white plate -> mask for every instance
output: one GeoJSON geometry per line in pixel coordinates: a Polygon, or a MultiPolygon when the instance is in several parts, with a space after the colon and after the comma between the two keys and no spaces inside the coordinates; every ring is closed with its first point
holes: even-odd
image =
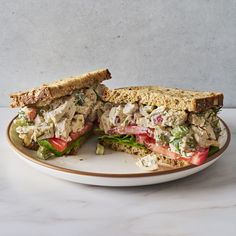
{"type": "Polygon", "coordinates": [[[170,181],[182,178],[191,175],[204,169],[213,164],[222,154],[228,146],[230,141],[230,132],[226,124],[221,120],[221,125],[223,130],[220,142],[221,143],[221,147],[219,151],[207,159],[205,164],[198,166],[191,165],[186,167],[175,169],[161,169],[161,171],[146,172],[140,169],[136,165],[134,156],[129,154],[107,150],[105,154],[100,156],[95,155],[96,139],[95,137],[87,141],[80,149],[78,155],[74,156],[66,156],[54,158],[54,159],[45,161],[36,159],[36,152],[23,147],[14,133],[12,126],[12,120],[8,128],[7,133],[8,139],[12,147],[16,152],[20,158],[35,168],[43,172],[55,177],[79,183],[104,186],[136,186],[156,184],[170,181]]]}

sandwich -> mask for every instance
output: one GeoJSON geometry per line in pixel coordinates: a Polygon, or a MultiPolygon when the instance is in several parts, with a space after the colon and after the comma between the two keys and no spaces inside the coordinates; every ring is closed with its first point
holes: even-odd
{"type": "Polygon", "coordinates": [[[92,133],[93,125],[97,118],[97,111],[101,103],[101,97],[106,86],[102,84],[103,81],[111,78],[110,72],[106,69],[102,69],[79,76],[71,77],[51,83],[42,85],[41,87],[35,88],[29,91],[15,93],[10,95],[11,99],[11,108],[20,107],[18,115],[14,121],[14,129],[20,140],[25,147],[30,149],[37,150],[37,157],[45,159],[76,153],[78,149],[92,133]]]}
{"type": "Polygon", "coordinates": [[[142,86],[140,87],[132,87],[117,89],[106,89],[103,94],[102,98],[103,102],[98,113],[99,129],[102,133],[99,138],[99,144],[115,150],[137,155],[137,165],[146,170],[155,170],[161,167],[176,168],[192,165],[200,165],[204,163],[208,157],[219,150],[219,139],[221,132],[220,122],[217,113],[223,105],[223,93],[201,92],[177,89],[166,88],[155,86],[142,86]]]}
{"type": "Polygon", "coordinates": [[[67,155],[76,154],[78,150],[94,131],[94,126],[99,134],[96,154],[104,154],[104,147],[108,147],[116,151],[122,151],[134,155],[138,158],[136,163],[140,168],[150,171],[157,170],[161,167],[178,168],[193,165],[201,165],[212,155],[220,149],[220,143],[221,127],[218,113],[223,104],[223,94],[215,92],[201,92],[152,86],[144,86],[115,89],[108,89],[102,82],[111,78],[111,73],[107,69],[103,69],[78,76],[71,77],[41,86],[28,91],[11,94],[11,106],[20,108],[18,115],[14,120],[14,130],[23,146],[36,151],[38,158],[45,159],[67,155]]]}

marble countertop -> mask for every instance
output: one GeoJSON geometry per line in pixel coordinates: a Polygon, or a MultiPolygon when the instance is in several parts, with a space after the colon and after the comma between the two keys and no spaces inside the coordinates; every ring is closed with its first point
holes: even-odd
{"type": "Polygon", "coordinates": [[[57,235],[97,235],[127,235],[131,236],[138,235],[142,236],[161,235],[165,236],[176,235],[236,235],[236,162],[235,158],[236,134],[236,109],[224,109],[220,115],[230,127],[232,136],[230,145],[221,159],[207,169],[189,177],[169,183],[143,187],[121,188],[110,188],[81,185],[56,179],[39,172],[20,160],[10,148],[7,142],[5,133],[7,124],[17,111],[9,108],[0,108],[1,117],[0,130],[0,208],[0,234],[5,236],[12,235],[35,235],[57,235]]]}

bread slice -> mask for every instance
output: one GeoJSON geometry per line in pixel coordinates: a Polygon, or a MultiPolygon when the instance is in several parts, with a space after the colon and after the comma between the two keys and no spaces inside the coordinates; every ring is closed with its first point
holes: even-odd
{"type": "MultiPolygon", "coordinates": [[[[151,151],[146,148],[142,148],[130,146],[125,144],[115,143],[111,143],[104,141],[103,140],[102,144],[112,149],[112,150],[125,152],[131,154],[137,155],[142,157],[147,155],[151,153],[153,151],[151,151]]],[[[165,156],[158,156],[158,161],[159,161],[164,164],[171,166],[171,168],[179,168],[191,165],[187,161],[181,160],[176,160],[164,157],[165,156]]]]}
{"type": "Polygon", "coordinates": [[[169,88],[167,88],[156,86],[141,86],[137,87],[129,87],[117,89],[106,89],[103,96],[103,100],[109,102],[117,104],[130,102],[135,104],[136,102],[147,105],[163,106],[170,109],[185,110],[191,112],[197,112],[204,111],[210,108],[223,106],[223,94],[215,92],[199,92],[195,91],[169,88]]]}
{"type": "Polygon", "coordinates": [[[110,79],[111,75],[108,69],[103,69],[91,72],[77,76],[66,78],[49,84],[45,84],[40,87],[32,89],[32,90],[24,92],[20,92],[12,94],[10,96],[12,100],[11,107],[19,107],[27,105],[38,106],[44,106],[50,103],[52,100],[71,94],[74,90],[79,89],[86,87],[89,87],[96,83],[101,83],[102,81],[110,79]]]}

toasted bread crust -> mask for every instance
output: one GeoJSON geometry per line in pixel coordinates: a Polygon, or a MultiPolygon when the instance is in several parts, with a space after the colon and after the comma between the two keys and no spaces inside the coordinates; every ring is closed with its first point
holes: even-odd
{"type": "Polygon", "coordinates": [[[127,102],[136,103],[136,102],[147,105],[163,106],[169,108],[169,109],[184,110],[192,112],[197,112],[204,111],[210,108],[223,106],[223,93],[205,92],[200,92],[188,90],[174,89],[170,88],[166,88],[155,86],[140,86],[138,87],[131,87],[116,89],[106,89],[103,96],[103,100],[109,102],[117,104],[122,103],[129,103],[127,102]]]}
{"type": "Polygon", "coordinates": [[[35,88],[29,91],[16,93],[10,95],[12,100],[11,107],[18,107],[27,105],[30,106],[43,106],[50,103],[53,100],[60,97],[71,94],[74,90],[79,89],[86,87],[89,87],[96,83],[101,83],[102,81],[110,79],[111,75],[108,69],[99,70],[80,75],[80,76],[71,77],[54,82],[49,84],[45,84],[38,88],[35,88]]]}
{"type": "MultiPolygon", "coordinates": [[[[147,155],[151,153],[151,151],[145,148],[141,148],[129,146],[125,144],[113,143],[103,142],[104,145],[116,151],[120,151],[135,155],[141,156],[142,157],[147,155]]],[[[188,162],[181,160],[176,160],[164,157],[165,156],[158,156],[158,161],[160,161],[164,164],[168,164],[169,165],[173,168],[178,168],[186,166],[190,165],[189,164],[188,162]]]]}

